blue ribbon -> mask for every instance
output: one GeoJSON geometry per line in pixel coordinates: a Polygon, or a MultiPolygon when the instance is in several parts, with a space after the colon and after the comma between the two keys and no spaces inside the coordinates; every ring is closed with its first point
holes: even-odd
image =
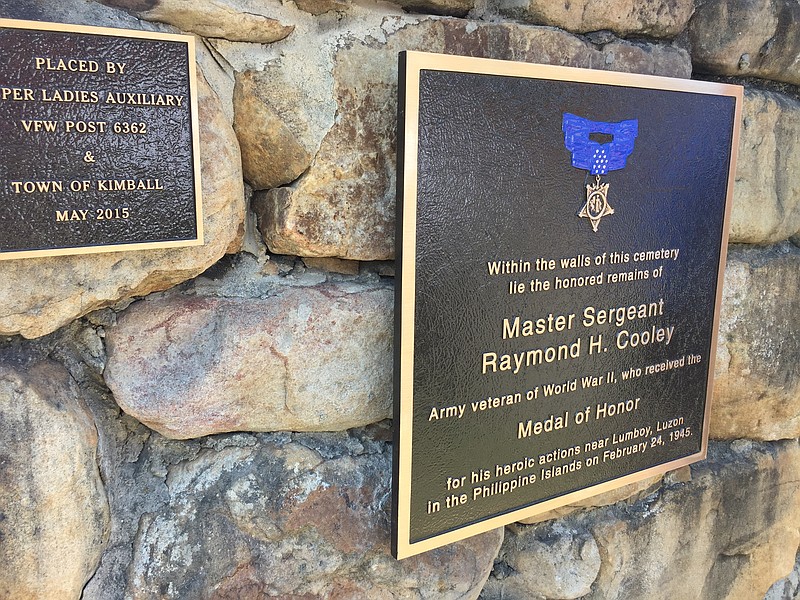
{"type": "Polygon", "coordinates": [[[625,167],[627,158],[633,151],[635,139],[638,134],[638,119],[627,120],[616,123],[600,122],[593,121],[568,113],[564,113],[562,124],[565,146],[572,154],[572,165],[577,168],[589,170],[592,175],[603,175],[610,171],[621,169],[625,167]],[[613,136],[612,141],[604,144],[593,141],[589,136],[593,133],[608,134],[613,136]]]}

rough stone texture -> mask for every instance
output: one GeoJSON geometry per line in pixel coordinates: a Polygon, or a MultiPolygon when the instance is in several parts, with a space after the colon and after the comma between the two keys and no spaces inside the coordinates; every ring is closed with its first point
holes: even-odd
{"type": "Polygon", "coordinates": [[[291,104],[270,102],[270,94],[275,87],[274,80],[280,77],[280,71],[274,67],[267,67],[266,71],[250,71],[237,74],[234,92],[234,126],[241,148],[244,177],[255,190],[270,189],[289,183],[297,178],[309,167],[312,157],[313,143],[309,138],[308,128],[302,114],[298,114],[303,102],[298,89],[291,104]]]}
{"type": "Polygon", "coordinates": [[[294,29],[267,15],[270,2],[255,2],[251,0],[99,0],[105,5],[130,11],[138,17],[146,20],[166,23],[183,30],[205,37],[260,43],[271,43],[286,38],[294,29]]]}
{"type": "Polygon", "coordinates": [[[384,419],[391,414],[392,290],[384,286],[366,286],[355,284],[324,284],[320,286],[284,289],[264,298],[180,297],[147,299],[131,306],[107,332],[108,362],[104,378],[122,408],[148,426],[171,438],[188,438],[229,431],[335,431],[384,419]]]}
{"type": "Polygon", "coordinates": [[[349,2],[342,0],[295,0],[297,7],[302,10],[316,16],[335,10],[343,11],[347,9],[349,2]]]}
{"type": "Polygon", "coordinates": [[[395,0],[395,3],[401,6],[409,12],[418,12],[432,14],[458,16],[463,17],[476,6],[475,0],[395,0]]]}
{"type": "Polygon", "coordinates": [[[567,2],[553,2],[549,0],[500,0],[500,13],[533,24],[553,26],[579,33],[609,30],[621,36],[635,34],[663,38],[672,38],[684,31],[694,10],[694,3],[690,0],[662,0],[646,3],[634,0],[616,0],[612,2],[600,0],[582,0],[567,2]]]}
{"type": "MultiPolygon", "coordinates": [[[[1,351],[20,360],[0,376],[0,598],[81,598],[92,600],[166,599],[475,598],[483,586],[503,538],[500,530],[398,563],[389,557],[390,424],[336,433],[234,433],[184,441],[167,440],[119,409],[100,374],[121,383],[116,395],[169,435],[194,435],[262,422],[265,429],[305,427],[300,422],[337,428],[387,417],[390,405],[391,289],[380,277],[394,274],[391,263],[359,262],[393,255],[395,86],[397,50],[411,49],[687,77],[691,71],[688,53],[672,45],[620,41],[607,31],[577,37],[554,29],[501,23],[493,1],[400,0],[395,4],[330,0],[106,0],[125,12],[88,0],[0,0],[0,16],[156,30],[182,29],[213,38],[198,40],[198,62],[224,108],[201,81],[202,148],[207,244],[201,248],[0,263],[0,332],[44,338],[0,340],[1,351]],[[246,178],[257,187],[287,186],[257,195],[262,230],[274,251],[306,257],[268,256],[249,225],[247,245],[240,245],[245,207],[238,144],[232,130],[234,75],[238,75],[237,130],[245,150],[246,178]],[[110,517],[95,464],[96,430],[81,405],[86,397],[100,429],[99,458],[113,513],[110,517]],[[400,5],[410,12],[465,13],[482,22],[400,15],[400,5]],[[59,365],[29,358],[31,347],[67,365],[79,390],[59,365]],[[176,289],[123,308],[134,298],[195,278],[176,289]],[[257,155],[265,142],[274,153],[257,155]],[[259,183],[262,172],[277,178],[259,183]]],[[[712,444],[710,461],[694,466],[694,480],[668,473],[661,485],[619,490],[541,516],[547,523],[511,526],[483,598],[679,599],[683,598],[797,600],[800,455],[797,441],[766,443],[712,444]]],[[[784,242],[772,248],[732,248],[725,293],[712,430],[717,437],[795,438],[800,434],[800,343],[797,325],[800,250],[784,242]]],[[[798,243],[798,102],[787,95],[748,89],[731,239],[762,244],[791,239],[798,243]]],[[[795,0],[756,0],[740,3],[707,0],[692,23],[691,43],[700,69],[798,82],[798,6],[795,0]],[[730,72],[700,65],[717,51],[730,72]]],[[[578,32],[606,26],[622,35],[677,35],[688,0],[642,4],[637,14],[626,5],[580,3],[539,8],[578,32]]]]}
{"type": "Polygon", "coordinates": [[[797,600],[800,596],[800,554],[798,554],[794,569],[787,577],[776,582],[770,589],[763,600],[797,600]]]}
{"type": "Polygon", "coordinates": [[[336,434],[232,434],[184,442],[168,441],[126,417],[119,418],[111,401],[93,404],[106,448],[101,465],[111,493],[114,522],[112,536],[96,577],[90,581],[83,596],[85,600],[197,599],[204,600],[282,598],[457,599],[476,598],[487,577],[503,537],[502,528],[401,562],[389,556],[390,432],[386,424],[336,434]]]}
{"type": "Polygon", "coordinates": [[[385,41],[345,39],[335,57],[333,94],[338,106],[336,120],[324,138],[309,170],[294,185],[256,194],[253,206],[259,215],[259,227],[270,250],[276,253],[305,256],[333,256],[354,260],[383,260],[393,257],[395,155],[396,87],[397,51],[409,49],[504,59],[685,77],[691,73],[688,53],[671,46],[636,44],[615,40],[598,49],[587,41],[561,31],[543,28],[469,22],[452,19],[430,19],[416,24],[404,18],[387,18],[384,22],[387,30],[397,32],[385,35],[385,41]]]}
{"type": "Polygon", "coordinates": [[[768,249],[731,246],[729,250],[725,278],[715,370],[715,378],[711,417],[711,436],[720,439],[746,438],[768,440],[800,437],[800,330],[798,326],[800,299],[796,292],[800,287],[800,249],[787,242],[768,249]]]}
{"type": "Polygon", "coordinates": [[[130,15],[95,3],[82,0],[62,0],[55,2],[48,0],[26,0],[22,2],[15,0],[0,0],[0,16],[7,18],[68,23],[137,29],[143,29],[142,24],[130,15]]]}
{"type": "Polygon", "coordinates": [[[0,363],[0,564],[0,598],[7,600],[26,598],[79,598],[83,587],[99,564],[109,525],[108,506],[96,462],[97,432],[68,372],[55,362],[3,357],[0,363]]]}
{"type": "Polygon", "coordinates": [[[731,241],[749,243],[771,244],[788,238],[800,232],[800,140],[800,102],[782,94],[749,89],[745,93],[742,124],[731,218],[731,241]]]}
{"type": "Polygon", "coordinates": [[[360,268],[360,263],[353,261],[349,261],[333,258],[316,258],[311,257],[303,259],[304,264],[309,268],[338,273],[352,275],[358,275],[360,268]]]}
{"type": "Polygon", "coordinates": [[[0,261],[0,278],[5,283],[0,288],[0,335],[20,334],[29,338],[42,336],[91,311],[116,304],[121,300],[166,289],[200,274],[227,252],[236,252],[240,246],[245,212],[240,153],[232,128],[222,112],[217,98],[202,78],[198,76],[203,207],[204,211],[205,245],[201,246],[160,250],[138,251],[0,261]]]}
{"type": "Polygon", "coordinates": [[[597,583],[598,598],[632,597],[669,598],[696,589],[698,598],[761,599],[773,582],[791,572],[800,537],[797,516],[800,505],[800,463],[800,449],[796,441],[769,445],[738,441],[730,447],[718,446],[712,449],[708,461],[693,467],[693,480],[690,484],[669,489],[651,504],[642,503],[641,511],[626,528],[610,521],[593,529],[605,563],[597,583]],[[618,566],[628,563],[633,572],[621,573],[618,566]]]}
{"type": "Polygon", "coordinates": [[[730,445],[712,444],[708,460],[692,466],[692,482],[670,484],[632,506],[619,504],[536,526],[518,526],[509,529],[498,559],[481,597],[487,600],[519,600],[533,598],[549,598],[593,600],[701,598],[705,600],[761,600],[772,584],[792,571],[800,538],[797,515],[800,510],[800,447],[796,441],[769,444],[739,441],[730,445]]]}
{"type": "Polygon", "coordinates": [[[539,598],[554,599],[572,599],[579,598],[589,593],[600,569],[601,559],[597,543],[588,531],[576,532],[555,527],[551,528],[539,528],[529,534],[509,536],[509,540],[503,545],[499,558],[503,567],[495,569],[495,577],[483,591],[482,598],[503,600],[539,598]],[[498,580],[499,571],[505,567],[514,574],[498,580]]]}
{"type": "Polygon", "coordinates": [[[625,501],[635,501],[652,492],[662,482],[662,476],[658,475],[632,483],[620,487],[540,514],[526,519],[521,519],[519,523],[531,525],[556,518],[560,518],[582,509],[606,506],[625,501]]]}
{"type": "Polygon", "coordinates": [[[689,26],[689,37],[692,47],[692,58],[696,71],[725,75],[752,76],[796,84],[800,83],[800,5],[794,0],[711,0],[699,4],[689,26]]]}

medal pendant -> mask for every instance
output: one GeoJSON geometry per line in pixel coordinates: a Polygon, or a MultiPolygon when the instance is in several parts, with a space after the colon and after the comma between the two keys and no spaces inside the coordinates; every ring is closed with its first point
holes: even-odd
{"type": "Polygon", "coordinates": [[[598,174],[594,183],[590,185],[586,185],[587,199],[585,204],[578,214],[579,217],[589,218],[594,232],[597,232],[599,223],[602,217],[614,214],[614,209],[608,204],[607,195],[609,187],[609,183],[602,183],[598,174]]]}

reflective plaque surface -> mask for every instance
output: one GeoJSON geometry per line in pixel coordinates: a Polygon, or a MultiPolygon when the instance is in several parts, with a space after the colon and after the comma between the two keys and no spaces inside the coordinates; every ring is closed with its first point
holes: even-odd
{"type": "Polygon", "coordinates": [[[0,259],[50,255],[202,244],[202,232],[193,37],[22,21],[0,20],[0,46],[3,54],[0,77],[0,259]]]}
{"type": "Polygon", "coordinates": [[[401,59],[401,93],[395,389],[394,553],[406,557],[704,458],[716,332],[742,91],[739,86],[407,52],[401,59]]]}

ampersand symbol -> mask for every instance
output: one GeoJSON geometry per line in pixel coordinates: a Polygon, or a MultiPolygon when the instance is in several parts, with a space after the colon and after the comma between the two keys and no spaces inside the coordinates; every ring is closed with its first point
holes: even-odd
{"type": "Polygon", "coordinates": [[[87,151],[83,159],[86,163],[93,163],[95,162],[95,158],[93,157],[92,153],[87,151]]]}

